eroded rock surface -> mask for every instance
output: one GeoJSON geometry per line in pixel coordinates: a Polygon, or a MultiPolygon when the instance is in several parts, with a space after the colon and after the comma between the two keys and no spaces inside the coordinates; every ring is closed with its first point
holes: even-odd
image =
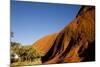
{"type": "Polygon", "coordinates": [[[63,29],[58,33],[51,34],[42,38],[36,42],[34,46],[36,47],[37,51],[40,51],[44,53],[46,55],[42,57],[42,60],[43,64],[51,64],[55,63],[70,62],[74,62],[89,61],[94,61],[95,59],[95,7],[93,6],[82,6],[75,19],[63,29]]]}

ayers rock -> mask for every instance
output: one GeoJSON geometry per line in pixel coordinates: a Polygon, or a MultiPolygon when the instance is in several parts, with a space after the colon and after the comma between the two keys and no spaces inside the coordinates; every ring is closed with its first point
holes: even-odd
{"type": "Polygon", "coordinates": [[[35,45],[33,45],[36,49],[38,51],[45,54],[42,58],[43,65],[44,64],[50,64],[57,63],[61,63],[68,62],[66,63],[73,62],[78,62],[91,61],[95,61],[95,6],[82,6],[74,20],[60,31],[60,32],[48,35],[40,39],[36,42],[35,41],[35,45]]]}

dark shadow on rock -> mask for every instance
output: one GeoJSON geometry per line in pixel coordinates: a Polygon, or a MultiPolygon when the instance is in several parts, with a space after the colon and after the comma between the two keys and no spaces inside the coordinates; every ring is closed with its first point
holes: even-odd
{"type": "Polygon", "coordinates": [[[80,57],[84,57],[84,60],[83,58],[82,62],[91,61],[95,61],[95,41],[91,43],[90,43],[87,49],[85,50],[84,51],[80,56],[80,57]]]}

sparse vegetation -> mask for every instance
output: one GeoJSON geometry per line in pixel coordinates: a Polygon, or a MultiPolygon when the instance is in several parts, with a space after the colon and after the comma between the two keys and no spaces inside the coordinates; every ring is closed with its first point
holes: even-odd
{"type": "Polygon", "coordinates": [[[24,65],[28,65],[39,64],[43,63],[41,61],[41,56],[42,58],[43,54],[37,52],[34,48],[35,47],[29,46],[31,45],[26,46],[22,46],[20,43],[12,42],[11,43],[11,66],[18,66],[22,65],[20,66],[24,65]],[[16,56],[14,55],[19,56],[17,58],[13,56],[16,56]]]}

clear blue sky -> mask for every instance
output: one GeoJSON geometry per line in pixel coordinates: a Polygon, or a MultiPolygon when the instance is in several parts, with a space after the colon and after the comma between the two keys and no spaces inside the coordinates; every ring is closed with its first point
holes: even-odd
{"type": "Polygon", "coordinates": [[[11,4],[11,31],[14,32],[14,38],[11,40],[13,41],[21,43],[24,45],[32,44],[34,42],[44,36],[52,33],[60,31],[62,29],[74,19],[79,10],[81,6],[77,5],[73,5],[61,4],[53,4],[47,3],[31,2],[16,1],[12,1],[11,4]]]}

